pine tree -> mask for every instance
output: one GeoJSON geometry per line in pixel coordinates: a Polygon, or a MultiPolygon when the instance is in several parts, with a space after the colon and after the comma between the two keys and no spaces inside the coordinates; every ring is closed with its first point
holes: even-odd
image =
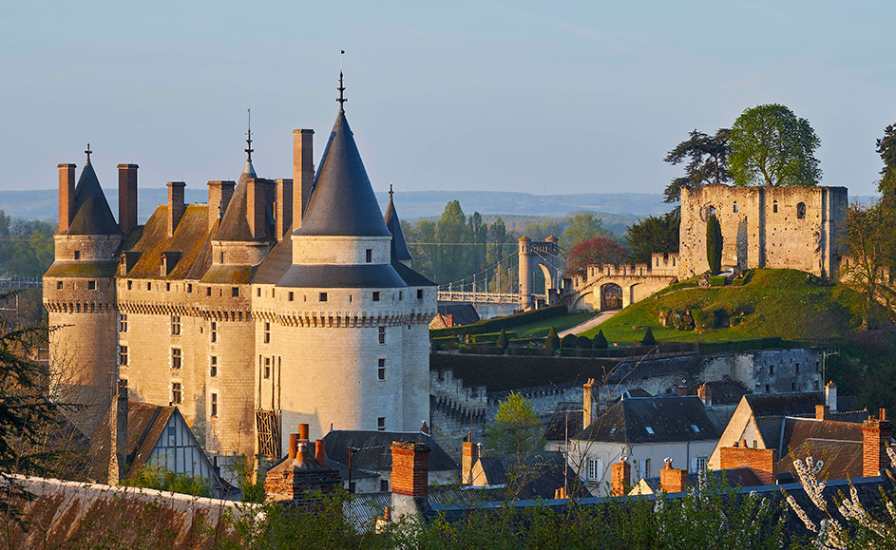
{"type": "Polygon", "coordinates": [[[640,343],[645,346],[653,346],[657,344],[656,340],[653,334],[651,327],[647,327],[645,331],[644,335],[640,343]]]}
{"type": "Polygon", "coordinates": [[[608,342],[603,333],[601,329],[593,339],[593,349],[608,349],[608,342]]]}
{"type": "Polygon", "coordinates": [[[502,329],[496,341],[496,345],[503,353],[507,349],[509,345],[509,341],[505,329],[502,329]]]}

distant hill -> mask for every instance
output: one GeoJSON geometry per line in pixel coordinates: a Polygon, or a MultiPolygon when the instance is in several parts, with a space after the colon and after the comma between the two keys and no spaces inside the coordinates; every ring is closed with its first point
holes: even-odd
{"type": "MultiPolygon", "coordinates": [[[[789,340],[810,339],[828,339],[846,337],[854,333],[861,321],[862,296],[843,285],[832,285],[821,282],[804,272],[794,270],[760,269],[754,271],[749,282],[741,286],[735,285],[705,289],[696,288],[693,280],[680,283],[628,307],[603,323],[599,327],[610,342],[637,342],[642,338],[646,327],[650,327],[658,341],[700,342],[722,342],[777,337],[789,340]],[[738,312],[744,312],[742,319],[726,327],[708,328],[700,333],[693,330],[679,330],[659,325],[660,310],[682,311],[699,309],[706,318],[712,318],[717,310],[722,318],[736,318],[738,312]]],[[[584,334],[592,338],[599,329],[595,328],[584,334]]]]}

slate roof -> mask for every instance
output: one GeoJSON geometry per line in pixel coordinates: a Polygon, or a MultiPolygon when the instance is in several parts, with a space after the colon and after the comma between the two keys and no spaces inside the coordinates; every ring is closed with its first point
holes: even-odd
{"type": "Polygon", "coordinates": [[[740,382],[733,380],[721,380],[717,381],[705,382],[704,384],[708,389],[712,405],[736,405],[747,392],[746,388],[740,382]]]}
{"type": "Polygon", "coordinates": [[[459,466],[436,442],[430,435],[420,432],[401,432],[366,430],[332,430],[323,437],[324,449],[329,461],[344,463],[346,459],[346,449],[350,447],[359,449],[353,456],[352,462],[353,468],[377,472],[390,471],[392,465],[391,442],[396,441],[412,441],[425,444],[430,448],[429,463],[429,471],[459,470],[459,466]]]}
{"type": "Polygon", "coordinates": [[[120,228],[115,220],[91,163],[88,161],[82,171],[75,188],[74,207],[74,215],[66,234],[73,235],[110,235],[121,234],[120,228]]]}
{"type": "MultiPolygon", "coordinates": [[[[575,475],[571,468],[566,471],[570,482],[565,484],[564,473],[565,460],[562,452],[552,451],[541,451],[526,458],[524,468],[518,474],[516,481],[518,486],[513,488],[516,498],[531,499],[537,498],[548,499],[553,499],[557,489],[567,485],[573,492],[575,496],[588,495],[587,491],[577,483],[573,483],[575,475]]],[[[511,478],[508,473],[514,471],[514,459],[510,457],[481,457],[478,461],[484,472],[488,486],[505,485],[511,482],[511,478]]]]}
{"type": "Polygon", "coordinates": [[[389,200],[384,219],[387,227],[392,235],[391,248],[391,257],[393,261],[410,261],[412,258],[407,246],[398,215],[394,205],[393,196],[390,188],[389,200]]]}
{"type": "Polygon", "coordinates": [[[815,415],[815,404],[822,403],[821,394],[817,392],[804,392],[800,393],[762,394],[748,394],[744,396],[755,416],[766,416],[787,415],[791,416],[800,415],[815,415]]]}
{"type": "Polygon", "coordinates": [[[394,267],[388,264],[334,265],[330,264],[308,265],[291,265],[286,272],[276,284],[281,287],[310,288],[403,288],[407,286],[405,282],[398,274],[394,267]]]}
{"type": "Polygon", "coordinates": [[[480,320],[480,316],[472,304],[438,304],[438,314],[448,315],[452,315],[453,326],[464,325],[474,323],[480,320]]]}
{"type": "Polygon", "coordinates": [[[565,441],[567,437],[571,438],[581,430],[583,415],[582,402],[563,402],[557,405],[555,410],[548,418],[545,422],[545,431],[544,436],[547,441],[565,441]]]}
{"type": "Polygon", "coordinates": [[[576,435],[574,439],[595,441],[629,443],[647,443],[710,440],[719,438],[718,431],[705,412],[703,403],[696,396],[625,398],[612,405],[587,428],[576,435]]]}
{"type": "Polygon", "coordinates": [[[267,208],[265,215],[265,230],[262,237],[254,238],[250,230],[247,217],[247,207],[248,181],[255,178],[254,169],[249,162],[237,181],[233,194],[221,219],[219,228],[212,236],[212,240],[229,241],[270,241],[274,233],[274,227],[273,212],[271,208],[267,208]],[[245,171],[251,169],[251,173],[245,171]]]}
{"type": "Polygon", "coordinates": [[[418,272],[402,263],[397,261],[392,263],[392,266],[409,287],[433,287],[437,284],[418,272]]]}
{"type": "MultiPolygon", "coordinates": [[[[170,418],[176,412],[176,408],[172,406],[159,406],[141,402],[128,401],[128,416],[127,445],[128,465],[126,476],[139,470],[150,456],[170,418]]],[[[90,460],[91,469],[90,478],[99,482],[108,482],[108,474],[111,439],[110,422],[102,422],[91,437],[90,460]]],[[[117,406],[113,399],[112,407],[117,406]]]]}
{"type": "Polygon", "coordinates": [[[385,223],[351,130],[344,112],[339,112],[323,154],[319,169],[316,173],[314,191],[304,214],[301,227],[293,233],[297,235],[391,236],[385,223]]]}
{"type": "Polygon", "coordinates": [[[276,243],[256,269],[253,279],[253,283],[264,284],[276,284],[290,268],[292,265],[292,239],[288,236],[276,243]]]}
{"type": "Polygon", "coordinates": [[[201,279],[211,264],[211,252],[208,237],[208,207],[204,204],[188,204],[177,225],[173,237],[167,237],[167,205],[160,205],[145,224],[139,239],[128,251],[140,253],[139,258],[126,275],[128,277],[154,279],[201,279]],[[168,251],[180,252],[180,257],[172,270],[166,275],[162,275],[160,269],[163,253],[168,251]]]}

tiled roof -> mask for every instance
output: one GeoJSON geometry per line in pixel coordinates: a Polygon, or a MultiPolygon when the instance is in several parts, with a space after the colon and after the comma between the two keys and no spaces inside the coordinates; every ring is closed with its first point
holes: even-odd
{"type": "Polygon", "coordinates": [[[74,215],[68,230],[67,235],[112,235],[122,233],[112,213],[92,165],[88,162],[83,169],[75,189],[74,206],[74,215]]]}
{"type": "Polygon", "coordinates": [[[718,431],[706,414],[703,403],[695,396],[673,397],[625,398],[612,405],[587,428],[574,437],[578,440],[633,443],[646,443],[709,440],[718,439],[718,431]]]}
{"type": "Polygon", "coordinates": [[[744,396],[755,416],[798,415],[815,415],[815,405],[822,402],[820,393],[815,392],[799,393],[763,394],[748,394],[744,396]]]}
{"type": "Polygon", "coordinates": [[[582,402],[565,402],[559,404],[554,411],[548,418],[545,423],[545,432],[544,436],[547,441],[565,441],[567,437],[571,438],[578,433],[581,429],[583,418],[582,402]]]}
{"type": "Polygon", "coordinates": [[[392,463],[391,444],[394,441],[412,441],[425,444],[430,448],[429,463],[429,471],[440,471],[453,470],[459,472],[459,468],[455,461],[441,448],[430,435],[420,432],[398,432],[367,430],[334,430],[326,434],[323,438],[325,452],[330,461],[339,462],[345,462],[346,450],[350,447],[359,449],[353,456],[352,462],[353,467],[373,471],[390,471],[392,463]]]}
{"type": "Polygon", "coordinates": [[[438,313],[443,314],[451,315],[454,326],[470,324],[480,320],[479,315],[475,308],[472,304],[438,304],[438,313]]]}
{"type": "Polygon", "coordinates": [[[113,261],[55,261],[50,267],[44,275],[47,277],[110,277],[115,274],[117,266],[117,262],[113,261]]]}
{"type": "Polygon", "coordinates": [[[301,227],[295,231],[295,235],[387,236],[391,235],[385,223],[351,130],[343,112],[340,112],[332,130],[316,175],[314,190],[303,217],[301,227]]]}
{"type": "MultiPolygon", "coordinates": [[[[167,237],[167,205],[162,205],[157,208],[144,227],[140,238],[129,251],[140,252],[139,258],[126,276],[135,278],[170,279],[200,278],[205,272],[193,268],[206,262],[204,252],[208,245],[208,233],[207,204],[188,204],[175,229],[173,237],[167,237]],[[180,252],[180,257],[174,267],[167,276],[161,274],[162,254],[169,251],[180,252]]],[[[210,251],[207,259],[210,260],[210,251]]]]}
{"type": "MultiPolygon", "coordinates": [[[[130,401],[128,404],[127,445],[128,466],[126,476],[139,470],[150,456],[171,416],[176,411],[175,407],[151,405],[147,403],[130,401]]],[[[91,462],[91,479],[101,482],[108,482],[108,473],[110,454],[111,439],[110,422],[103,422],[98,427],[96,431],[91,437],[91,446],[90,450],[91,462]]],[[[114,400],[111,406],[113,409],[116,405],[114,400]]]]}

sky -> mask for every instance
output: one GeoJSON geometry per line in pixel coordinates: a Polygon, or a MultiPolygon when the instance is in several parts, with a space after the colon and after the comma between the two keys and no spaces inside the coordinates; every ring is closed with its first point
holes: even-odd
{"type": "Polygon", "coordinates": [[[85,144],[90,141],[99,178],[107,189],[116,185],[115,164],[125,161],[140,164],[140,185],[158,187],[174,179],[202,189],[209,179],[236,179],[242,166],[247,108],[252,107],[255,167],[262,178],[291,177],[291,129],[315,128],[318,158],[336,114],[336,83],[341,65],[346,73],[347,112],[375,190],[477,190],[565,193],[659,192],[681,169],[663,163],[664,154],[695,128],[710,132],[729,126],[745,108],[769,102],[783,103],[810,121],[821,139],[820,157],[824,184],[849,186],[851,194],[873,193],[881,163],[873,148],[885,125],[896,122],[896,2],[888,1],[595,2],[455,1],[298,2],[228,1],[81,2],[29,0],[5,2],[0,12],[0,159],[5,167],[0,189],[54,189],[57,162],[83,163],[85,144]]]}

